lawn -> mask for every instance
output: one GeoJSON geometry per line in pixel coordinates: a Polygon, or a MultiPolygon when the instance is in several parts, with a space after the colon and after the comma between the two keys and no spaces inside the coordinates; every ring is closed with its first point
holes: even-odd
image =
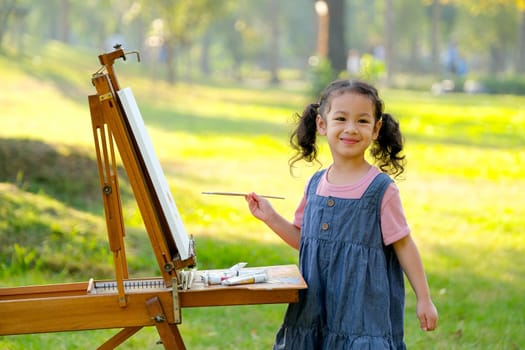
{"type": "MultiPolygon", "coordinates": [[[[525,150],[525,101],[524,97],[452,94],[433,97],[430,93],[384,89],[387,110],[399,119],[406,139],[407,172],[398,182],[407,217],[424,261],[434,301],[440,313],[439,329],[425,334],[417,328],[414,293],[407,287],[406,340],[409,349],[521,349],[525,347],[525,234],[525,150]]],[[[112,270],[99,191],[87,95],[95,93],[89,78],[97,69],[97,52],[71,51],[52,43],[41,50],[41,57],[17,60],[0,57],[0,73],[4,83],[0,89],[0,253],[0,286],[57,283],[111,277],[112,270]]],[[[203,196],[202,191],[253,191],[287,197],[272,203],[285,216],[291,218],[302,194],[304,183],[317,168],[301,164],[292,178],[287,162],[292,153],[287,143],[295,112],[301,110],[308,101],[304,87],[184,83],[171,86],[144,78],[140,64],[129,62],[116,66],[121,85],[132,87],[188,233],[195,235],[199,269],[222,268],[244,260],[251,266],[297,263],[297,252],[285,245],[261,223],[251,217],[242,198],[203,196]]],[[[184,309],[180,330],[189,349],[269,349],[286,305],[184,309]]],[[[158,268],[134,200],[128,187],[122,180],[127,237],[128,261],[132,276],[157,276],[158,268]]],[[[98,331],[0,337],[1,349],[94,349],[117,331],[98,331]]],[[[142,330],[118,349],[156,348],[158,336],[154,328],[142,330]]],[[[330,163],[327,147],[321,143],[321,160],[324,167],[330,163]]]]}

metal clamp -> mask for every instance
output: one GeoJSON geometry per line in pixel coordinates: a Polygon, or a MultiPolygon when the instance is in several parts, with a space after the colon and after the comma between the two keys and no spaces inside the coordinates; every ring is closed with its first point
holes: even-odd
{"type": "Polygon", "coordinates": [[[161,314],[159,314],[151,318],[153,320],[158,323],[165,322],[166,320],[165,316],[161,314]]]}
{"type": "Polygon", "coordinates": [[[103,193],[107,195],[111,194],[112,193],[112,189],[110,185],[105,185],[103,188],[103,193]]]}
{"type": "Polygon", "coordinates": [[[181,317],[181,310],[177,286],[177,280],[173,279],[172,295],[173,301],[173,308],[174,322],[175,324],[179,324],[182,322],[181,317]]]}

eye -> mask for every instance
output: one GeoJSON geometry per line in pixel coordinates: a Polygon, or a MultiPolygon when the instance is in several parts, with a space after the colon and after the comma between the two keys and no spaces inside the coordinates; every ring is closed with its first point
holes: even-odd
{"type": "Polygon", "coordinates": [[[372,122],[369,119],[365,118],[359,118],[358,121],[358,123],[363,124],[369,124],[372,122]]]}

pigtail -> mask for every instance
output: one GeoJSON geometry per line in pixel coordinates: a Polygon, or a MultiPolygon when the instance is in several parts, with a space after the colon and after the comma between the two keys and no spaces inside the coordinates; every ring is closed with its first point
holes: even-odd
{"type": "Polygon", "coordinates": [[[404,171],[405,160],[405,156],[400,154],[403,149],[404,140],[400,130],[399,124],[388,112],[381,115],[382,124],[377,139],[372,146],[370,151],[372,156],[375,158],[380,169],[384,172],[388,173],[397,177],[404,171]]]}
{"type": "Polygon", "coordinates": [[[316,144],[317,128],[316,119],[318,114],[319,104],[309,104],[303,111],[302,116],[296,113],[295,115],[297,119],[297,126],[290,136],[290,143],[292,147],[296,152],[294,156],[290,158],[289,163],[290,169],[291,171],[295,163],[303,159],[308,162],[312,162],[317,160],[318,149],[316,144]]]}

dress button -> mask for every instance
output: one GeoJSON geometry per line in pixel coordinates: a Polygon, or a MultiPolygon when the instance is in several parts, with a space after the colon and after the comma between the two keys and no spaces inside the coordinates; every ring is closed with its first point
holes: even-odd
{"type": "Polygon", "coordinates": [[[333,199],[329,199],[327,202],[327,204],[329,207],[333,207],[335,205],[335,201],[333,199]]]}
{"type": "Polygon", "coordinates": [[[329,226],[329,224],[327,223],[323,223],[321,227],[323,231],[324,229],[324,231],[328,230],[329,226]]]}

